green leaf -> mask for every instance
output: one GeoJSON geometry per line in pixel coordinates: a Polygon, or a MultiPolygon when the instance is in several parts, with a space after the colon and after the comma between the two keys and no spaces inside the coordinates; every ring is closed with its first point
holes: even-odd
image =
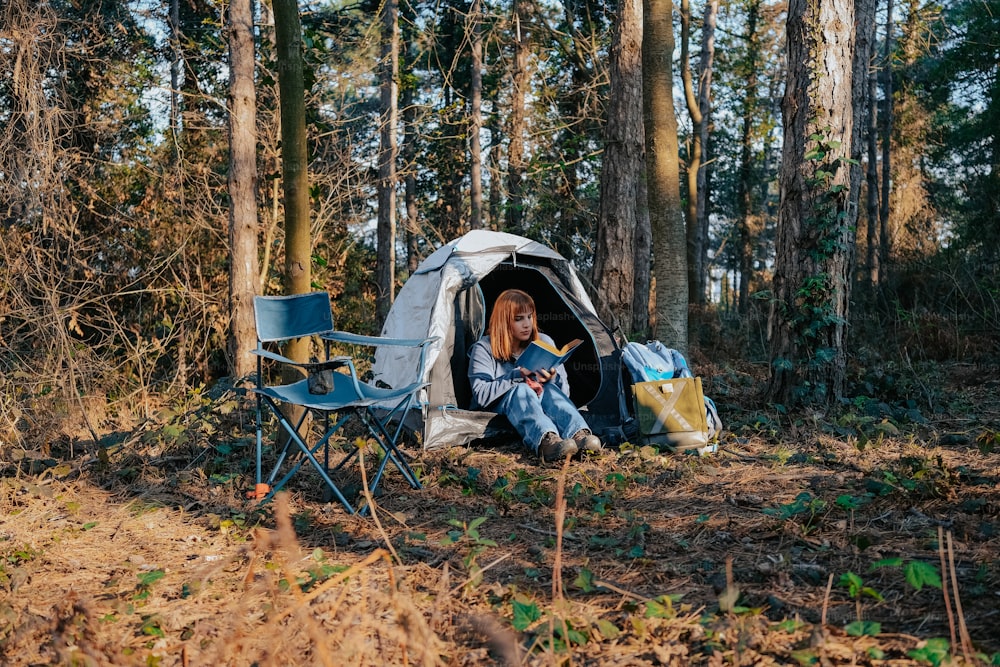
{"type": "Polygon", "coordinates": [[[903,564],[903,559],[899,557],[893,557],[874,561],[869,568],[869,572],[873,571],[876,569],[884,567],[901,567],[903,564]]]}
{"type": "Polygon", "coordinates": [[[881,631],[881,624],[874,621],[855,621],[844,627],[848,635],[856,637],[867,636],[877,636],[881,631]]]}
{"type": "Polygon", "coordinates": [[[675,618],[676,614],[673,608],[672,600],[666,596],[662,596],[654,600],[648,600],[646,604],[645,618],[667,618],[665,619],[675,618]]]}
{"type": "Polygon", "coordinates": [[[516,600],[512,600],[513,617],[512,624],[515,630],[522,632],[541,617],[541,611],[535,602],[525,603],[516,600]]]}
{"type": "Polygon", "coordinates": [[[164,570],[157,569],[141,573],[137,575],[141,586],[148,587],[163,577],[165,574],[164,570]]]}
{"type": "Polygon", "coordinates": [[[859,594],[868,596],[879,601],[884,601],[884,597],[880,593],[874,589],[870,587],[865,586],[860,589],[859,594]]]}
{"type": "Polygon", "coordinates": [[[859,576],[852,572],[846,572],[848,573],[842,574],[837,584],[848,588],[850,597],[855,598],[860,595],[863,585],[863,581],[859,576]]]}
{"type": "Polygon", "coordinates": [[[793,659],[796,660],[801,667],[806,667],[817,664],[819,662],[819,658],[813,650],[797,650],[790,654],[793,659]]]}
{"type": "Polygon", "coordinates": [[[597,630],[603,638],[610,640],[617,639],[621,634],[621,630],[611,622],[604,619],[598,619],[595,624],[597,630]]]}
{"type": "Polygon", "coordinates": [[[581,568],[578,575],[572,585],[586,593],[594,592],[595,588],[593,584],[593,573],[587,568],[581,568]]]}
{"type": "Polygon", "coordinates": [[[922,590],[923,586],[926,585],[940,590],[942,587],[942,582],[937,567],[931,564],[921,561],[914,560],[909,562],[904,568],[904,574],[906,581],[918,591],[922,590]]]}
{"type": "Polygon", "coordinates": [[[908,656],[916,660],[924,661],[936,667],[944,663],[950,656],[950,644],[947,639],[939,638],[932,638],[927,640],[920,646],[907,652],[908,656]]]}

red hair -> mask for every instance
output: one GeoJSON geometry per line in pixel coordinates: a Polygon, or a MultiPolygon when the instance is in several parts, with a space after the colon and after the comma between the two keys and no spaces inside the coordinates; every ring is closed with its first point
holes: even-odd
{"type": "Polygon", "coordinates": [[[537,340],[539,336],[535,303],[530,295],[523,291],[514,289],[510,289],[501,293],[494,304],[490,319],[488,330],[490,337],[492,354],[498,360],[509,360],[513,358],[514,340],[512,333],[515,317],[520,314],[530,313],[532,317],[532,340],[537,340]]]}

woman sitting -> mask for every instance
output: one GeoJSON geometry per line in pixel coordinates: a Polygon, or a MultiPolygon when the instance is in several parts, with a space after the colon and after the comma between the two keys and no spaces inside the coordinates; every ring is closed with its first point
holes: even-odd
{"type": "Polygon", "coordinates": [[[538,331],[536,307],[532,298],[525,291],[505,290],[495,301],[487,333],[473,347],[470,354],[469,376],[473,397],[473,407],[505,415],[527,446],[545,462],[563,459],[580,451],[601,451],[602,443],[588,428],[586,422],[569,397],[569,386],[564,365],[532,372],[518,366],[517,360],[532,340],[541,340],[553,345],[552,338],[538,331]]]}

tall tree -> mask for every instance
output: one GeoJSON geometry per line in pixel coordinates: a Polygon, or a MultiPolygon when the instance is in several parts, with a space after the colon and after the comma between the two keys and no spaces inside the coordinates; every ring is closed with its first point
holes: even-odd
{"type": "MultiPolygon", "coordinates": [[[[849,164],[855,152],[855,30],[856,22],[855,3],[850,0],[790,0],[787,24],[788,73],[782,106],[784,129],[779,227],[770,328],[771,376],[767,392],[771,400],[787,405],[812,404],[825,408],[843,395],[846,368],[845,341],[858,187],[852,181],[861,173],[849,164]]],[[[867,90],[863,80],[859,88],[867,90]]]]}
{"type": "MultiPolygon", "coordinates": [[[[873,255],[872,263],[878,262],[879,269],[875,274],[876,283],[882,280],[882,268],[888,265],[890,249],[889,222],[890,211],[891,161],[891,151],[893,120],[893,64],[892,60],[894,27],[893,16],[894,0],[887,0],[884,45],[882,67],[882,77],[884,106],[880,117],[882,146],[880,205],[878,212],[878,250],[873,255]]],[[[874,227],[876,223],[873,219],[868,223],[874,227]]]]}
{"type": "MultiPolygon", "coordinates": [[[[284,221],[285,243],[284,278],[286,294],[307,293],[311,288],[311,248],[307,135],[306,127],[305,88],[301,23],[297,0],[273,0],[280,112],[282,177],[284,197],[284,221]]],[[[285,354],[294,360],[305,361],[309,357],[308,340],[299,340],[290,344],[285,354]]]]}
{"type": "Polygon", "coordinates": [[[642,0],[623,0],[620,4],[614,40],[610,56],[610,87],[603,162],[601,176],[601,200],[594,263],[594,278],[599,314],[612,327],[626,329],[631,326],[635,279],[634,235],[637,224],[638,190],[643,171],[642,96],[642,0]]]}
{"type": "Polygon", "coordinates": [[[231,315],[229,351],[230,374],[234,381],[249,375],[255,367],[252,349],[255,343],[255,330],[253,310],[253,297],[257,292],[258,261],[257,242],[258,227],[257,212],[256,122],[254,72],[255,59],[252,0],[231,0],[228,11],[230,92],[229,105],[230,166],[229,173],[229,232],[230,254],[229,305],[231,315]]]}
{"type": "Polygon", "coordinates": [[[382,32],[380,70],[380,104],[381,108],[378,199],[376,282],[378,289],[376,308],[379,329],[388,314],[394,298],[395,278],[396,204],[396,162],[398,155],[397,135],[398,113],[398,79],[399,43],[398,0],[384,0],[382,4],[382,32]]]}
{"type": "Polygon", "coordinates": [[[740,66],[740,71],[746,83],[742,103],[742,126],[740,138],[740,159],[737,185],[738,235],[739,290],[737,304],[740,314],[747,314],[749,307],[750,285],[754,270],[754,235],[752,218],[755,214],[753,174],[754,158],[753,152],[754,122],[759,113],[758,92],[758,75],[761,62],[761,50],[758,23],[761,1],[749,0],[746,24],[746,54],[740,66]]]}
{"type": "Polygon", "coordinates": [[[525,176],[525,106],[530,76],[528,65],[529,47],[527,37],[524,33],[529,13],[528,0],[513,0],[513,54],[511,75],[511,89],[510,108],[506,134],[509,140],[507,155],[507,191],[506,228],[512,231],[520,231],[524,218],[524,199],[523,188],[525,176]]]}
{"type": "Polygon", "coordinates": [[[686,177],[687,203],[687,244],[689,301],[694,304],[703,304],[706,299],[706,264],[708,179],[706,162],[711,106],[711,84],[713,67],[715,23],[719,4],[718,0],[707,0],[705,4],[697,82],[697,87],[693,80],[689,55],[691,35],[691,19],[690,0],[681,0],[681,73],[686,103],[692,126],[692,132],[686,177]]]}
{"type": "Polygon", "coordinates": [[[473,0],[469,15],[471,48],[471,73],[469,103],[470,191],[470,229],[479,229],[483,227],[482,175],[482,154],[480,134],[482,126],[482,77],[483,55],[482,14],[482,0],[473,0]]]}
{"type": "Polygon", "coordinates": [[[656,283],[655,336],[666,345],[684,352],[688,349],[688,294],[686,256],[686,230],[680,194],[679,151],[676,116],[673,104],[673,88],[672,57],[674,46],[672,19],[672,0],[643,0],[642,70],[643,74],[643,122],[645,130],[647,189],[654,258],[654,272],[656,283]]]}

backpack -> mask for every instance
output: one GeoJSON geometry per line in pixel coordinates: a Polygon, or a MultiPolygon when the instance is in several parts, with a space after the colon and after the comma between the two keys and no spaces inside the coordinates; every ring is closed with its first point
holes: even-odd
{"type": "MultiPolygon", "coordinates": [[[[655,382],[680,378],[693,378],[693,374],[684,357],[679,351],[665,346],[659,341],[651,341],[644,344],[629,341],[622,349],[622,360],[631,377],[634,385],[646,382],[655,382]]],[[[722,434],[723,426],[713,399],[703,396],[707,429],[707,439],[711,440],[722,434]]],[[[700,381],[697,386],[700,392],[700,381]]]]}

